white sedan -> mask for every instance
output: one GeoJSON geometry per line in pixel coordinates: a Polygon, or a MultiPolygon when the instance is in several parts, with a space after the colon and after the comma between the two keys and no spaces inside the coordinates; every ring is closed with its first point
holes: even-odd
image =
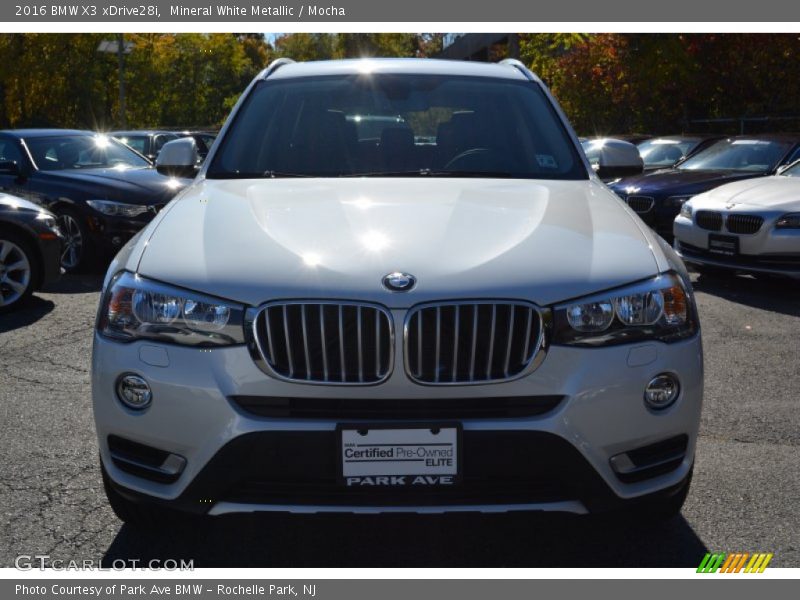
{"type": "Polygon", "coordinates": [[[675,249],[687,263],[693,264],[699,271],[727,270],[746,273],[787,276],[800,280],[800,161],[796,161],[777,175],[727,184],[695,197],[684,204],[679,215],[674,222],[675,249]]]}

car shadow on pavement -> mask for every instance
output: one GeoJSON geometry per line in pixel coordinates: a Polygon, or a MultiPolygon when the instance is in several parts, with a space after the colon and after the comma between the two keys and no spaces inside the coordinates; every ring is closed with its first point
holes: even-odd
{"type": "Polygon", "coordinates": [[[746,276],[724,275],[717,276],[701,275],[693,282],[694,290],[716,296],[735,303],[792,316],[800,316],[800,282],[788,279],[757,279],[746,276]]]}
{"type": "Polygon", "coordinates": [[[194,567],[604,567],[696,567],[708,549],[682,516],[651,526],[617,523],[585,517],[539,513],[416,515],[297,515],[264,513],[257,515],[234,515],[215,518],[201,524],[176,526],[174,530],[150,532],[124,525],[102,559],[105,567],[145,566],[152,560],[194,560],[194,567]]]}
{"type": "Polygon", "coordinates": [[[52,311],[55,306],[53,302],[36,296],[31,296],[26,303],[6,313],[0,315],[0,334],[11,331],[31,325],[44,317],[52,311]]]}
{"type": "Polygon", "coordinates": [[[80,274],[70,274],[64,275],[57,281],[45,287],[43,292],[53,294],[75,294],[96,292],[101,290],[103,281],[103,275],[98,273],[82,273],[80,274]]]}

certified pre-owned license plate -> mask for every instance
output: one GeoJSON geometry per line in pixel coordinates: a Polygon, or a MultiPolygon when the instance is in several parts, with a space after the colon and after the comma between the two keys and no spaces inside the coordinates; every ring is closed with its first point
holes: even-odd
{"type": "Polygon", "coordinates": [[[734,236],[730,236],[714,234],[709,234],[708,243],[708,251],[711,253],[727,256],[735,256],[739,254],[739,239],[734,236]]]}
{"type": "Polygon", "coordinates": [[[444,425],[409,425],[397,426],[375,425],[339,425],[338,430],[339,443],[340,480],[343,485],[350,487],[375,486],[447,486],[457,484],[461,470],[459,447],[460,427],[457,423],[444,425]]]}

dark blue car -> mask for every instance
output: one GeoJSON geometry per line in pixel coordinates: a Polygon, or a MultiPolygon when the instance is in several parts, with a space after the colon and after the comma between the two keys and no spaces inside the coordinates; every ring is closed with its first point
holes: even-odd
{"type": "Polygon", "coordinates": [[[93,258],[106,256],[116,251],[151,220],[155,215],[189,180],[168,177],[159,173],[146,158],[113,138],[87,131],[52,129],[0,130],[0,191],[26,199],[51,211],[56,215],[65,240],[61,265],[68,271],[80,268],[93,258]]]}
{"type": "Polygon", "coordinates": [[[673,222],[684,202],[694,196],[726,183],[739,180],[774,174],[778,168],[800,158],[800,134],[761,134],[750,136],[740,136],[721,139],[705,149],[680,162],[673,167],[624,178],[609,184],[610,188],[631,206],[647,224],[667,240],[671,240],[673,222]]]}

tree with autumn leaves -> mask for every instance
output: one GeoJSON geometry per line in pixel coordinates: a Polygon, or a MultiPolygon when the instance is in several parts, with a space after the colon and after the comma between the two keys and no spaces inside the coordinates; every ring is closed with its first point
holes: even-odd
{"type": "MultiPolygon", "coordinates": [[[[521,59],[547,82],[579,132],[586,135],[633,132],[668,133],[707,128],[697,120],[747,117],[800,118],[800,40],[796,34],[519,34],[521,59]]],[[[134,47],[126,59],[127,120],[130,127],[214,127],[221,124],[246,84],[273,59],[284,55],[300,60],[372,56],[433,57],[442,47],[442,34],[426,33],[323,34],[297,33],[266,38],[263,34],[150,34],[124,34],[134,47]]],[[[0,127],[46,126],[109,129],[120,123],[117,56],[97,52],[100,41],[116,39],[114,34],[24,34],[0,34],[0,127]]],[[[757,126],[763,129],[799,129],[799,119],[766,121],[757,126]]],[[[739,125],[732,123],[717,126],[735,133],[739,125]]]]}

